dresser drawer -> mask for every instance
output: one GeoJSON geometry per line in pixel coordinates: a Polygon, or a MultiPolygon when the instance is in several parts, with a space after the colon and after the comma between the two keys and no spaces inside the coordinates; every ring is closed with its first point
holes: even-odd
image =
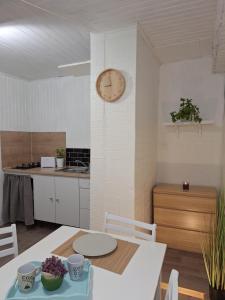
{"type": "Polygon", "coordinates": [[[161,208],[154,208],[154,221],[157,225],[161,225],[170,227],[174,228],[191,230],[195,231],[208,232],[209,230],[210,224],[210,220],[213,215],[212,214],[193,212],[177,210],[161,208]]]}
{"type": "Polygon", "coordinates": [[[205,233],[184,230],[180,229],[170,228],[159,226],[157,228],[157,241],[160,242],[167,244],[169,248],[193,252],[201,253],[201,244],[206,235],[205,233]]]}
{"type": "Polygon", "coordinates": [[[161,194],[154,194],[154,207],[168,208],[173,209],[184,210],[200,212],[213,213],[215,210],[216,202],[214,198],[198,197],[192,197],[183,195],[161,194]]]}

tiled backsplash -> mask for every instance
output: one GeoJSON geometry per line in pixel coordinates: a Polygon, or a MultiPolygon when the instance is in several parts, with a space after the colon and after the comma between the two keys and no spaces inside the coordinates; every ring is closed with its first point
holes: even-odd
{"type": "Polygon", "coordinates": [[[90,163],[90,149],[76,148],[66,148],[66,165],[71,166],[75,166],[80,165],[74,161],[79,160],[89,165],[90,163]]]}

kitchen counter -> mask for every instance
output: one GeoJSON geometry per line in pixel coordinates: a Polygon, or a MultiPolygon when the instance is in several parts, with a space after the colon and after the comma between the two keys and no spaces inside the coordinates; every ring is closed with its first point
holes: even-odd
{"type": "Polygon", "coordinates": [[[82,178],[90,178],[90,173],[71,173],[67,172],[59,171],[59,169],[53,168],[41,168],[23,169],[8,168],[10,167],[6,168],[3,168],[3,172],[5,173],[12,174],[23,174],[34,175],[53,176],[67,177],[82,178]]]}

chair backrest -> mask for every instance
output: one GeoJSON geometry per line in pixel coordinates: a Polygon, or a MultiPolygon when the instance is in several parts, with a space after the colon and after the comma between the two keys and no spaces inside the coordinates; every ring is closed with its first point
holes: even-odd
{"type": "Polygon", "coordinates": [[[169,280],[169,282],[165,297],[165,300],[178,300],[178,279],[179,275],[178,271],[177,271],[173,269],[171,272],[169,280]]]}
{"type": "Polygon", "coordinates": [[[18,255],[18,249],[17,238],[16,225],[14,224],[10,225],[12,226],[0,228],[0,246],[6,246],[12,244],[10,245],[13,245],[8,248],[1,250],[0,251],[0,257],[6,257],[4,256],[14,255],[14,257],[18,255]],[[8,234],[11,233],[11,237],[7,237],[1,238],[2,235],[8,234]]]}
{"type": "Polygon", "coordinates": [[[156,239],[156,224],[149,224],[142,222],[119,216],[106,212],[105,215],[104,230],[106,233],[109,229],[109,231],[113,231],[118,233],[122,233],[127,235],[131,235],[145,240],[151,241],[155,241],[156,239]],[[147,233],[137,230],[136,231],[136,227],[150,231],[152,233],[147,233]],[[112,221],[114,223],[109,223],[112,221]]]}
{"type": "Polygon", "coordinates": [[[177,300],[179,294],[183,295],[188,296],[188,299],[194,298],[193,299],[205,300],[205,293],[203,292],[198,291],[181,287],[178,287],[178,278],[179,274],[176,270],[172,270],[169,281],[169,284],[163,282],[162,281],[160,285],[162,290],[166,290],[166,295],[165,300],[177,300]]]}

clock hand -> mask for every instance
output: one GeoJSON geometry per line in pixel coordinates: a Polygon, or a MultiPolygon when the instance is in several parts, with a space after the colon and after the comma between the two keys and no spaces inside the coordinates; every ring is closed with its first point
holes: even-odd
{"type": "Polygon", "coordinates": [[[104,85],[104,87],[109,87],[113,85],[111,84],[107,85],[104,85]]]}
{"type": "Polygon", "coordinates": [[[112,86],[111,75],[110,73],[108,78],[109,84],[111,84],[112,86]]]}

